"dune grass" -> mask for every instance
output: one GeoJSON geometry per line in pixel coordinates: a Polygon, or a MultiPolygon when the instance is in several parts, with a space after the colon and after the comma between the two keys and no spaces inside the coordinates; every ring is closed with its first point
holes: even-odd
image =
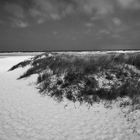
{"type": "Polygon", "coordinates": [[[86,103],[91,105],[95,102],[116,100],[119,97],[128,97],[132,100],[132,104],[137,106],[139,109],[140,101],[140,53],[136,52],[137,53],[114,53],[116,52],[109,53],[93,54],[95,53],[84,54],[78,53],[45,53],[41,55],[36,56],[29,60],[20,63],[12,67],[10,71],[20,67],[30,66],[30,68],[22,75],[18,78],[20,79],[28,77],[36,73],[38,76],[36,83],[40,93],[41,94],[50,96],[59,102],[63,101],[65,99],[75,102],[86,103]]]}

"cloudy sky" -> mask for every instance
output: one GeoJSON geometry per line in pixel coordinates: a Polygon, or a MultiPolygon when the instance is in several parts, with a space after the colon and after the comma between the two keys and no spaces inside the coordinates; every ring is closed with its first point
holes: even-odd
{"type": "Polygon", "coordinates": [[[55,50],[89,50],[112,49],[139,49],[140,41],[140,0],[0,0],[0,51],[32,51],[55,50]]]}

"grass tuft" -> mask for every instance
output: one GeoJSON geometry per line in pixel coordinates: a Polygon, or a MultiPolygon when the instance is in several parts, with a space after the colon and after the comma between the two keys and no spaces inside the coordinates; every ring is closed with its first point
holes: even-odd
{"type": "MultiPolygon", "coordinates": [[[[91,105],[95,102],[104,101],[110,101],[115,100],[119,97],[123,98],[124,97],[128,97],[132,100],[132,104],[139,107],[140,101],[140,53],[104,53],[98,54],[91,53],[87,54],[73,53],[75,54],[67,53],[46,53],[36,56],[29,60],[20,63],[12,67],[10,70],[13,70],[19,67],[24,67],[30,64],[30,68],[22,75],[18,78],[20,79],[28,77],[34,74],[38,74],[37,82],[37,87],[39,90],[40,94],[47,95],[53,98],[57,101],[60,102],[66,99],[75,102],[86,103],[91,105]]],[[[122,103],[122,106],[125,106],[130,103],[122,103]]]]}

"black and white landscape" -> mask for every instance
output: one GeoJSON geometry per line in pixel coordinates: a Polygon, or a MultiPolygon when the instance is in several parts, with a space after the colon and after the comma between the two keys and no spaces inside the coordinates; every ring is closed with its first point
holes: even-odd
{"type": "Polygon", "coordinates": [[[140,0],[0,0],[0,140],[140,140],[140,0]]]}

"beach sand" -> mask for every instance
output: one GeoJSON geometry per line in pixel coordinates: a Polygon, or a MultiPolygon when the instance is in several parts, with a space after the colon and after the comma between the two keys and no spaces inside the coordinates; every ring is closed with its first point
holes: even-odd
{"type": "Polygon", "coordinates": [[[65,105],[68,104],[64,102],[60,103],[55,102],[55,101],[47,96],[43,97],[39,94],[37,89],[35,87],[34,83],[36,80],[36,74],[28,79],[17,80],[17,78],[26,70],[21,68],[11,72],[7,71],[10,67],[19,62],[30,57],[28,56],[17,56],[15,57],[8,57],[0,58],[0,140],[140,140],[140,111],[134,112],[129,115],[129,119],[132,119],[132,122],[128,121],[128,117],[124,117],[124,113],[122,113],[121,109],[117,105],[113,105],[112,109],[110,108],[105,108],[103,104],[95,104],[89,108],[85,105],[79,106],[77,103],[75,108],[73,103],[69,103],[66,107],[65,105]]]}

